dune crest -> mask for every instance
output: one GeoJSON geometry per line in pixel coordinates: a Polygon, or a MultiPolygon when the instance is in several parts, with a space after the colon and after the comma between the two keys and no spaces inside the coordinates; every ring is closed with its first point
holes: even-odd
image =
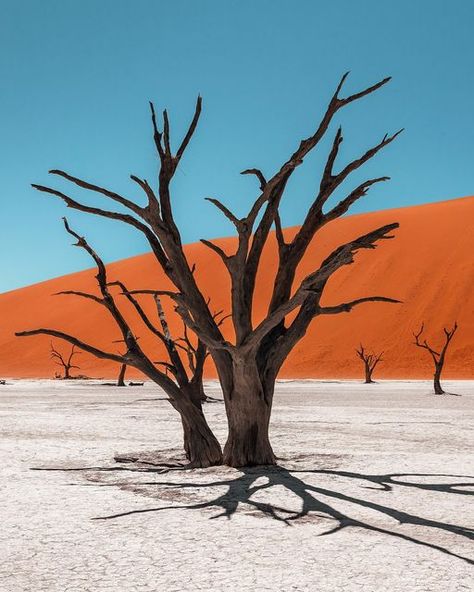
{"type": "MultiPolygon", "coordinates": [[[[362,305],[349,314],[331,315],[316,319],[305,337],[295,348],[282,370],[281,378],[361,378],[364,370],[354,350],[362,342],[366,348],[386,352],[373,378],[429,378],[432,374],[431,360],[412,345],[412,334],[423,321],[433,344],[442,338],[442,329],[457,320],[459,329],[449,351],[445,369],[445,378],[474,378],[474,196],[443,202],[344,217],[329,224],[315,237],[300,267],[299,277],[312,270],[334,247],[379,226],[396,221],[401,223],[394,240],[382,242],[375,252],[359,252],[354,264],[338,271],[330,281],[323,304],[330,305],[369,295],[389,296],[403,301],[399,305],[380,303],[362,305]]],[[[110,351],[119,351],[121,344],[113,343],[119,336],[106,310],[92,302],[72,296],[52,296],[62,290],[97,291],[92,269],[47,281],[0,295],[0,377],[52,377],[56,368],[49,356],[49,337],[15,338],[14,331],[45,327],[62,330],[110,351]]],[[[203,245],[197,242],[186,247],[189,262],[196,263],[196,276],[204,293],[211,297],[212,307],[229,311],[229,282],[221,260],[203,245]]],[[[131,289],[165,289],[170,286],[151,254],[144,254],[108,265],[110,280],[120,279],[131,289]]],[[[276,267],[276,245],[272,237],[262,259],[254,305],[255,320],[260,319],[267,307],[276,267]]],[[[84,354],[76,359],[81,367],[79,373],[93,377],[112,377],[119,373],[119,365],[84,354]]],[[[153,360],[164,359],[157,343],[137,318],[133,324],[144,348],[153,352],[153,360]]],[[[182,331],[182,323],[173,313],[169,303],[165,303],[173,332],[177,337],[182,331]]],[[[235,239],[227,238],[216,241],[230,253],[235,248],[235,239]]],[[[228,319],[223,328],[232,339],[231,323],[228,319]]],[[[215,377],[215,370],[209,362],[206,377],[215,377]]],[[[153,303],[144,299],[147,309],[153,317],[153,303]]],[[[70,345],[55,340],[57,347],[67,349],[70,345]]],[[[135,377],[140,374],[130,368],[126,376],[135,377]]],[[[296,230],[286,229],[287,237],[296,230]]],[[[124,301],[124,310],[132,316],[124,301]]]]}

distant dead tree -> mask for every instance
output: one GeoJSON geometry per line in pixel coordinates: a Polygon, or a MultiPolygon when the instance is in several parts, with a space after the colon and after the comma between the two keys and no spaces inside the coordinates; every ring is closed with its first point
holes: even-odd
{"type": "MultiPolygon", "coordinates": [[[[98,270],[96,277],[100,295],[71,290],[61,292],[56,295],[73,295],[91,300],[103,306],[109,313],[122,334],[122,339],[116,342],[123,343],[126,349],[124,354],[106,352],[60,331],[49,329],[39,329],[16,333],[17,336],[28,336],[42,334],[47,334],[73,343],[73,349],[77,347],[100,358],[112,360],[121,364],[121,379],[127,365],[137,368],[162,388],[170,398],[171,403],[181,416],[184,435],[184,448],[191,465],[201,467],[222,463],[222,453],[220,445],[208,425],[202,410],[203,394],[202,380],[204,363],[207,355],[207,347],[199,338],[194,346],[186,331],[183,338],[175,341],[171,336],[167,320],[162,306],[160,297],[169,293],[151,290],[129,291],[121,281],[109,282],[105,265],[102,260],[85,239],[75,232],[64,218],[65,230],[78,241],[74,245],[85,250],[95,262],[98,270]],[[138,344],[138,340],[118,306],[111,290],[113,286],[119,287],[121,296],[125,296],[148,330],[159,339],[164,346],[169,360],[154,362],[138,344]],[[156,327],[136,298],[134,294],[151,294],[156,304],[161,330],[156,327]],[[179,353],[179,349],[184,350],[188,371],[179,353]],[[159,370],[158,366],[163,367],[167,372],[159,370]]],[[[220,311],[212,317],[219,327],[225,318],[220,311]]]]}
{"type": "MultiPolygon", "coordinates": [[[[398,223],[385,224],[341,245],[328,254],[321,264],[295,284],[297,269],[315,235],[328,223],[342,216],[375,185],[388,180],[386,176],[365,180],[334,205],[327,207],[335,191],[343,186],[348,177],[390,144],[401,133],[387,134],[364,153],[336,171],[335,166],[343,136],[340,126],[336,131],[323,168],[320,181],[301,226],[290,240],[285,237],[280,216],[281,201],[292,175],[322,140],[339,110],[383,87],[391,78],[386,78],[363,90],[345,97],[340,96],[347,74],[339,82],[319,123],[274,173],[268,178],[257,168],[245,169],[242,174],[255,176],[259,184],[259,192],[246,216],[238,216],[218,199],[208,198],[234,226],[237,234],[236,252],[228,253],[218,244],[205,239],[201,242],[219,257],[230,277],[231,289],[231,308],[234,340],[230,342],[222,332],[197,281],[194,266],[189,263],[173,213],[171,193],[173,177],[196,129],[203,101],[198,97],[193,118],[176,152],[171,147],[170,123],[167,111],[163,111],[163,124],[159,126],[154,106],[150,103],[153,134],[159,168],[157,187],[142,178],[132,175],[131,180],[143,190],[146,201],[144,207],[116,192],[56,169],[49,172],[85,190],[96,192],[125,208],[127,213],[87,205],[54,188],[35,184],[37,190],[60,198],[72,209],[119,221],[140,231],[147,240],[156,259],[174,288],[167,292],[186,325],[208,349],[217,369],[224,398],[228,424],[228,435],[222,462],[231,466],[275,464],[276,460],[269,438],[269,428],[276,378],[285,360],[305,334],[313,319],[320,315],[348,312],[358,305],[369,302],[399,302],[390,297],[371,295],[325,307],[320,302],[328,280],[341,268],[351,264],[360,250],[373,250],[380,241],[392,238],[398,223]],[[259,266],[273,226],[278,250],[278,266],[267,313],[255,322],[253,307],[259,266]]],[[[198,408],[189,407],[189,401],[174,383],[169,387],[170,397],[194,435],[196,448],[203,447],[202,457],[206,460],[213,435],[198,408]]],[[[169,377],[158,375],[155,366],[146,362],[135,339],[124,325],[123,332],[127,346],[126,363],[139,367],[161,385],[170,382],[169,377]]],[[[80,344],[87,351],[123,363],[117,356],[80,344]]],[[[217,446],[206,463],[218,461],[217,446]]],[[[76,344],[76,337],[62,333],[62,338],[76,344]]],[[[50,334],[50,328],[35,331],[50,334]]]]}
{"type": "Polygon", "coordinates": [[[379,354],[371,353],[366,352],[362,344],[360,344],[359,349],[355,349],[357,354],[364,364],[365,374],[365,383],[368,384],[373,383],[372,376],[376,366],[382,359],[383,351],[379,354]]]}
{"type": "Polygon", "coordinates": [[[50,355],[51,359],[53,359],[55,363],[63,368],[64,374],[63,379],[70,379],[72,378],[70,374],[71,369],[80,369],[80,367],[72,363],[73,357],[81,353],[77,351],[75,345],[73,345],[68,356],[61,354],[53,345],[53,341],[50,344],[50,355]]]}
{"type": "Polygon", "coordinates": [[[423,322],[420,329],[417,333],[413,333],[415,340],[414,345],[415,345],[428,351],[432,358],[435,367],[434,378],[434,393],[440,395],[445,394],[440,382],[442,372],[445,361],[447,350],[452,339],[458,327],[457,322],[455,322],[451,330],[444,328],[445,341],[439,352],[429,345],[426,339],[420,340],[424,330],[424,324],[423,322]]]}

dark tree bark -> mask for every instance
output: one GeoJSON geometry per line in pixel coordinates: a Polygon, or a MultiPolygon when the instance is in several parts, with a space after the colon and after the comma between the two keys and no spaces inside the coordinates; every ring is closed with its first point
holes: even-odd
{"type": "MultiPolygon", "coordinates": [[[[184,446],[187,457],[192,467],[206,467],[222,463],[222,451],[220,445],[208,425],[201,407],[202,369],[207,351],[200,341],[194,349],[195,355],[190,377],[178,353],[175,341],[171,337],[158,292],[153,292],[162,331],[156,328],[132,293],[120,281],[108,282],[106,267],[101,259],[84,238],[71,229],[66,219],[64,219],[65,228],[77,241],[76,245],[86,250],[95,262],[98,269],[96,277],[101,296],[83,292],[69,291],[58,293],[78,296],[92,300],[105,308],[113,318],[123,337],[119,342],[124,344],[126,351],[123,355],[103,351],[72,336],[52,329],[38,329],[16,333],[17,337],[45,334],[57,337],[73,344],[71,355],[66,363],[54,349],[54,355],[59,357],[67,370],[77,347],[98,357],[120,362],[121,368],[118,385],[124,386],[124,376],[127,365],[136,367],[157,384],[167,393],[173,406],[180,415],[184,431],[184,446]],[[153,363],[141,348],[129,324],[121,312],[110,289],[113,286],[117,286],[132,305],[145,326],[163,343],[170,361],[153,363]],[[166,367],[169,373],[164,373],[156,367],[161,365],[166,367]]],[[[188,343],[192,346],[191,340],[186,337],[188,343]]]]}
{"type": "Polygon", "coordinates": [[[50,356],[55,362],[55,363],[63,368],[64,374],[63,379],[71,379],[71,369],[79,369],[80,367],[72,363],[73,357],[80,353],[76,350],[75,345],[73,345],[68,356],[66,357],[62,354],[54,347],[52,341],[50,344],[50,356]]]}
{"type": "Polygon", "coordinates": [[[415,345],[428,351],[432,358],[435,368],[433,378],[434,393],[438,395],[446,394],[441,385],[441,375],[444,365],[448,348],[455,333],[458,327],[457,323],[455,322],[451,330],[444,328],[445,341],[440,350],[438,351],[432,348],[428,343],[426,339],[420,340],[424,330],[424,323],[422,323],[420,330],[416,333],[413,334],[415,339],[414,345],[415,345]]]}
{"type": "Polygon", "coordinates": [[[383,351],[379,354],[371,354],[366,351],[361,343],[359,349],[355,349],[357,354],[364,364],[365,379],[365,383],[369,384],[373,383],[372,376],[376,366],[382,359],[383,351]]]}
{"type": "Polygon", "coordinates": [[[120,387],[125,387],[126,385],[124,380],[127,366],[126,364],[121,364],[119,375],[117,381],[117,386],[120,387]]]}
{"type": "Polygon", "coordinates": [[[198,98],[193,119],[176,153],[171,148],[170,124],[167,111],[163,111],[163,122],[160,128],[154,106],[150,103],[154,142],[159,162],[158,187],[134,175],[130,179],[143,190],[146,200],[144,207],[117,193],[59,170],[49,171],[85,190],[98,193],[125,208],[129,214],[87,205],[54,188],[33,184],[39,191],[59,197],[72,209],[120,221],[140,231],[146,238],[154,255],[175,289],[168,292],[185,324],[207,348],[215,363],[222,387],[229,427],[229,434],[223,461],[232,466],[275,463],[275,458],[269,440],[268,432],[275,380],[283,363],[316,316],[351,311],[354,307],[367,302],[399,302],[392,298],[371,295],[332,306],[321,306],[321,299],[328,280],[341,267],[352,264],[359,250],[374,250],[380,241],[393,238],[391,232],[399,226],[396,222],[377,228],[342,245],[329,254],[320,266],[295,285],[297,268],[316,233],[327,223],[343,215],[375,185],[388,180],[386,176],[370,179],[360,184],[331,208],[326,207],[331,197],[347,178],[392,142],[400,132],[384,136],[382,140],[336,172],[335,166],[343,137],[341,127],[337,130],[325,164],[317,191],[299,230],[290,242],[286,242],[279,213],[280,204],[289,180],[308,154],[317,148],[339,110],[383,87],[390,79],[386,78],[363,90],[343,98],[340,94],[347,77],[346,73],[338,85],[321,120],[311,135],[301,141],[291,156],[268,179],[257,167],[244,170],[242,174],[255,176],[259,184],[259,193],[247,215],[240,218],[219,200],[208,198],[235,226],[238,242],[235,253],[227,253],[217,244],[207,240],[201,241],[219,257],[229,273],[231,284],[231,311],[235,340],[232,344],[226,339],[195,278],[194,269],[187,260],[171,206],[171,183],[183,155],[194,133],[201,113],[202,101],[198,98]],[[257,275],[263,250],[273,226],[278,244],[279,262],[267,315],[255,325],[253,317],[253,305],[257,275]]]}

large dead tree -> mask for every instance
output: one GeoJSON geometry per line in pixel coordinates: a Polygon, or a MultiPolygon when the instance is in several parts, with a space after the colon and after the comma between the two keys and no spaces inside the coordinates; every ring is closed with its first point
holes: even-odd
{"type": "MultiPolygon", "coordinates": [[[[98,270],[96,277],[100,295],[71,290],[61,292],[56,295],[73,295],[91,300],[105,308],[111,316],[122,335],[120,342],[124,345],[126,351],[122,354],[104,351],[71,335],[53,329],[43,328],[15,333],[19,337],[45,334],[60,338],[73,344],[73,350],[77,347],[100,358],[111,360],[120,363],[123,371],[127,365],[137,368],[162,388],[167,394],[172,405],[180,414],[183,427],[185,452],[191,466],[204,467],[222,463],[222,451],[220,445],[208,425],[202,410],[202,385],[203,369],[207,351],[205,344],[199,340],[195,346],[185,332],[184,344],[177,344],[171,337],[160,297],[168,292],[152,291],[161,325],[161,330],[156,327],[131,291],[120,281],[108,282],[106,267],[101,259],[84,238],[71,229],[66,219],[64,219],[65,228],[77,241],[74,245],[84,249],[93,258],[98,270]],[[111,290],[113,286],[118,287],[121,295],[125,296],[147,329],[160,340],[167,353],[168,360],[155,362],[142,349],[129,323],[121,311],[111,290]],[[178,347],[185,351],[187,360],[192,360],[187,371],[178,351],[178,347]],[[166,368],[166,372],[159,369],[158,366],[166,368]]],[[[218,326],[225,320],[220,312],[212,316],[218,326]]]]}
{"type": "Polygon", "coordinates": [[[73,357],[80,353],[76,350],[76,346],[72,344],[72,347],[68,355],[64,355],[54,347],[53,342],[50,342],[50,355],[51,359],[55,362],[55,364],[62,367],[64,374],[63,379],[71,379],[71,370],[81,368],[73,363],[73,357]]]}
{"type": "Polygon", "coordinates": [[[367,352],[362,344],[360,344],[359,349],[356,349],[356,352],[359,358],[363,361],[364,365],[365,377],[365,384],[369,384],[373,383],[372,376],[376,366],[382,359],[383,352],[379,353],[381,354],[369,353],[367,352]]]}
{"type": "MultiPolygon", "coordinates": [[[[154,255],[175,288],[169,295],[174,300],[176,309],[186,324],[208,348],[217,369],[224,397],[229,429],[224,451],[224,463],[233,466],[272,464],[276,462],[269,438],[269,425],[276,377],[284,361],[301,338],[314,318],[320,315],[348,312],[365,302],[397,302],[392,298],[371,295],[324,307],[321,300],[326,284],[336,271],[353,263],[356,252],[374,249],[379,241],[392,238],[392,231],[399,226],[395,222],[375,229],[340,246],[328,255],[320,265],[295,285],[295,276],[298,266],[314,236],[325,224],[341,216],[373,186],[387,180],[386,176],[369,179],[358,185],[334,206],[327,208],[328,200],[347,178],[393,141],[400,132],[386,136],[360,156],[335,172],[335,165],[343,136],[340,126],[335,133],[317,190],[300,229],[290,241],[285,240],[279,213],[280,203],[289,180],[308,154],[317,147],[340,110],[384,86],[390,79],[386,78],[367,88],[346,97],[340,97],[347,73],[338,85],[319,124],[311,135],[301,141],[298,147],[275,173],[268,178],[257,168],[245,169],[242,174],[256,176],[261,190],[247,215],[240,218],[218,199],[208,198],[234,225],[238,239],[236,251],[228,254],[217,244],[207,240],[201,241],[219,257],[229,273],[231,281],[231,311],[236,341],[229,342],[214,318],[187,259],[173,214],[171,199],[171,183],[183,155],[195,131],[201,112],[201,97],[197,101],[194,116],[184,138],[175,152],[172,148],[168,111],[163,111],[163,124],[160,130],[154,106],[150,104],[154,139],[159,163],[158,186],[134,175],[130,178],[144,193],[146,200],[144,205],[96,184],[81,179],[61,170],[49,171],[83,189],[98,193],[126,209],[127,213],[88,205],[56,189],[42,185],[32,185],[39,191],[59,197],[72,209],[120,221],[140,231],[147,239],[154,255]],[[267,315],[254,325],[252,313],[257,274],[263,250],[272,228],[276,228],[279,262],[267,315]]],[[[130,341],[130,352],[136,351],[137,345],[130,341]]]]}
{"type": "Polygon", "coordinates": [[[424,323],[422,323],[420,330],[412,335],[416,338],[413,344],[428,351],[432,358],[435,367],[434,376],[434,393],[440,395],[445,394],[440,382],[441,378],[441,374],[444,366],[447,351],[453,337],[458,327],[457,322],[455,322],[451,330],[443,328],[445,339],[444,343],[438,351],[428,344],[426,339],[422,339],[422,335],[424,331],[424,323]]]}

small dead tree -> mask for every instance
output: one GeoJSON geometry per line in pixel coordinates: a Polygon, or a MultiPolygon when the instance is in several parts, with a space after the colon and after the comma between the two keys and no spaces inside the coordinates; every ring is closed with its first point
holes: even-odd
{"type": "MultiPolygon", "coordinates": [[[[111,316],[122,335],[120,342],[124,344],[126,351],[122,354],[107,352],[63,332],[52,329],[39,329],[15,333],[19,337],[46,334],[73,343],[73,349],[77,347],[100,358],[114,361],[120,363],[122,369],[127,366],[132,366],[138,369],[162,388],[169,397],[169,401],[181,416],[184,434],[184,449],[191,466],[198,467],[210,466],[222,463],[222,453],[220,445],[208,425],[202,409],[202,378],[204,361],[207,354],[207,347],[199,340],[194,352],[196,356],[189,376],[179,354],[176,344],[171,338],[159,295],[167,295],[167,292],[149,291],[154,297],[158,310],[162,331],[154,325],[132,292],[120,281],[108,282],[107,271],[102,260],[85,239],[71,229],[65,217],[64,224],[67,232],[77,240],[75,245],[85,250],[93,259],[98,269],[96,277],[100,295],[70,290],[61,292],[56,295],[73,295],[91,300],[104,307],[111,316]],[[111,291],[111,286],[119,286],[121,295],[126,297],[148,330],[159,339],[164,346],[168,356],[168,361],[153,362],[140,346],[128,322],[120,310],[111,291]],[[160,371],[156,366],[164,366],[169,372],[160,371]]],[[[213,315],[214,320],[219,326],[225,318],[217,319],[218,315],[213,315]]]]}
{"type": "Polygon", "coordinates": [[[73,357],[81,353],[77,351],[75,345],[73,345],[68,355],[64,355],[60,352],[54,347],[53,342],[50,342],[50,355],[51,359],[53,359],[55,363],[63,368],[64,374],[63,379],[70,379],[72,378],[70,373],[71,369],[80,369],[80,367],[72,363],[73,357]]]}
{"type": "Polygon", "coordinates": [[[364,364],[365,376],[365,383],[368,384],[373,383],[372,376],[376,366],[382,359],[383,351],[379,354],[369,353],[365,350],[362,344],[360,344],[359,349],[355,349],[357,354],[364,364]]]}
{"type": "MultiPolygon", "coordinates": [[[[228,436],[224,451],[224,463],[233,466],[274,464],[276,460],[269,438],[269,427],[276,379],[282,365],[297,343],[302,339],[313,319],[320,315],[349,312],[355,307],[368,302],[394,303],[399,301],[385,296],[370,295],[329,306],[321,305],[323,293],[331,276],[344,266],[351,265],[358,251],[375,249],[379,242],[392,238],[398,223],[387,224],[352,239],[329,253],[319,266],[294,285],[298,267],[315,235],[328,223],[343,215],[375,185],[388,180],[386,176],[366,180],[350,191],[335,205],[328,207],[329,200],[348,177],[395,140],[401,131],[384,137],[364,153],[336,171],[335,167],[343,137],[340,126],[336,131],[313,199],[300,228],[289,241],[285,237],[279,212],[282,198],[293,174],[325,136],[336,114],[342,109],[381,88],[391,79],[386,78],[360,91],[345,97],[340,97],[348,72],[339,82],[320,121],[309,136],[300,141],[296,149],[269,178],[257,168],[245,169],[242,174],[256,176],[260,190],[247,215],[238,216],[218,199],[208,198],[234,226],[237,236],[236,252],[228,253],[216,243],[203,239],[202,243],[220,258],[231,279],[231,312],[235,339],[232,343],[224,336],[196,280],[193,267],[188,261],[173,213],[171,192],[173,177],[196,129],[201,112],[202,100],[198,97],[193,118],[176,152],[172,148],[168,111],[163,111],[163,124],[159,126],[154,106],[150,102],[153,133],[159,168],[157,185],[132,174],[131,179],[143,192],[146,199],[144,206],[111,190],[56,169],[49,172],[87,191],[95,192],[124,207],[128,213],[88,205],[59,190],[43,185],[32,185],[38,190],[61,199],[72,209],[119,221],[136,229],[146,238],[155,257],[175,289],[168,292],[185,324],[207,347],[216,366],[224,398],[228,424],[228,436]],[[257,276],[263,252],[274,226],[278,249],[278,266],[267,314],[256,322],[253,313],[257,276]]],[[[138,345],[127,337],[129,344],[128,360],[137,352],[138,345]]],[[[75,338],[63,334],[63,338],[73,343],[75,338]]],[[[210,436],[206,424],[206,447],[210,436]]],[[[194,416],[188,416],[186,421],[194,421],[194,416]]]]}
{"type": "Polygon", "coordinates": [[[446,394],[441,385],[440,380],[445,361],[447,351],[450,343],[458,327],[457,322],[455,322],[451,330],[444,328],[443,329],[445,337],[445,341],[439,352],[429,345],[426,339],[421,340],[424,329],[424,324],[423,322],[420,329],[417,333],[413,333],[415,340],[413,344],[428,351],[432,358],[435,367],[434,376],[434,392],[439,395],[446,394]]]}

